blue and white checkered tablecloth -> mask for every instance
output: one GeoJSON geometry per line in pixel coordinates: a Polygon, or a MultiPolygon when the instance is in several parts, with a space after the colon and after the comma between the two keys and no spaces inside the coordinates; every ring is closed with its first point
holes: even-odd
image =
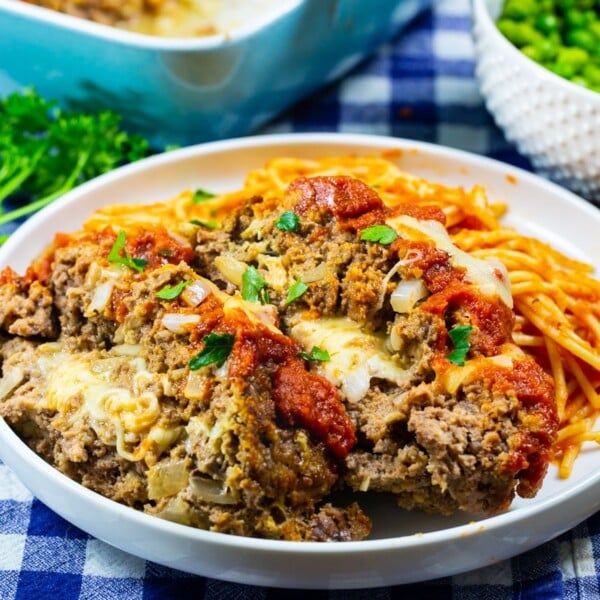
{"type": "MultiPolygon", "coordinates": [[[[260,588],[202,578],[162,567],[115,549],[91,537],[58,517],[30,494],[7,467],[0,463],[0,600],[151,599],[237,600],[288,598],[384,600],[398,598],[449,599],[457,600],[492,599],[538,600],[564,598],[584,600],[600,598],[600,515],[595,515],[572,530],[534,550],[484,569],[429,582],[369,590],[341,591],[301,591],[260,588]]],[[[331,131],[376,133],[433,142],[490,156],[528,169],[529,165],[501,135],[485,109],[475,81],[468,0],[436,0],[433,8],[421,14],[403,34],[344,78],[299,105],[262,132],[331,131]]]]}

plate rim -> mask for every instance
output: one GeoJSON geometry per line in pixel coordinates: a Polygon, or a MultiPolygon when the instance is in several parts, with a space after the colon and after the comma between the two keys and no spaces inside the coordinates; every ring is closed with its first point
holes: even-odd
{"type": "MultiPolygon", "coordinates": [[[[593,490],[600,491],[600,469],[594,474],[532,506],[523,506],[470,523],[427,532],[386,538],[329,544],[318,542],[296,542],[245,537],[203,530],[162,520],[150,515],[120,504],[86,488],[61,473],[33,452],[8,426],[4,419],[0,419],[0,439],[4,440],[8,437],[13,443],[14,452],[25,450],[24,463],[49,477],[62,489],[82,494],[91,502],[98,503],[117,516],[124,510],[126,517],[158,533],[170,533],[198,543],[270,553],[321,556],[390,552],[412,548],[416,544],[425,548],[476,534],[483,525],[489,534],[525,520],[547,514],[568,500],[588,494],[593,490]]],[[[286,145],[330,145],[372,147],[374,152],[388,149],[415,150],[442,158],[463,158],[468,164],[505,172],[563,197],[565,201],[600,223],[600,211],[586,201],[560,186],[518,167],[487,157],[437,144],[387,136],[355,133],[283,133],[228,139],[191,146],[156,155],[125,166],[99,177],[76,188],[31,217],[17,230],[0,250],[0,267],[5,264],[5,254],[9,254],[48,218],[110,182],[118,182],[158,166],[224,151],[239,150],[286,145]]],[[[11,453],[1,444],[0,457],[10,469],[17,471],[4,457],[11,453]]],[[[578,522],[594,513],[600,506],[600,501],[594,504],[578,522]]],[[[61,514],[51,503],[47,503],[56,513],[61,514]]],[[[425,579],[409,579],[401,582],[420,581],[425,579]]],[[[515,554],[528,549],[522,546],[515,554]]],[[[563,531],[574,525],[570,523],[563,531]]],[[[286,585],[280,581],[276,585],[286,585]]]]}

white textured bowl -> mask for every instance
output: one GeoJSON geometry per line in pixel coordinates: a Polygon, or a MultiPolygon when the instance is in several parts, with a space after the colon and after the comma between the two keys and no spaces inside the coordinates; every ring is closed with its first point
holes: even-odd
{"type": "Polygon", "coordinates": [[[495,24],[504,0],[473,0],[473,33],[476,57],[476,72],[487,107],[509,141],[513,142],[521,153],[529,158],[538,173],[555,181],[595,202],[600,202],[600,94],[586,89],[556,75],[525,56],[500,33],[495,24]]]}
{"type": "MultiPolygon", "coordinates": [[[[370,540],[338,543],[296,542],[247,538],[195,529],[142,513],[101,496],[72,481],[31,452],[0,417],[0,458],[44,504],[88,533],[123,550],[167,566],[215,578],[249,584],[281,587],[350,589],[400,584],[446,576],[488,565],[536,546],[571,528],[600,509],[600,450],[593,446],[580,453],[570,479],[561,480],[552,467],[535,499],[516,499],[508,512],[482,519],[466,514],[444,517],[400,510],[393,501],[377,495],[359,500],[375,524],[370,540]]],[[[526,234],[542,238],[573,257],[591,262],[600,272],[600,211],[564,189],[509,165],[456,150],[395,138],[346,134],[321,133],[255,137],[203,144],[154,156],[109,173],[79,187],[32,217],[0,249],[0,268],[9,264],[21,273],[58,231],[73,231],[94,210],[111,203],[157,202],[172,197],[182,190],[202,187],[218,193],[240,188],[248,171],[279,155],[311,159],[340,154],[370,155],[385,152],[400,168],[433,181],[470,188],[475,184],[484,185],[493,201],[506,201],[510,207],[506,222],[526,234]],[[571,230],[563,227],[567,213],[571,230]]]]}

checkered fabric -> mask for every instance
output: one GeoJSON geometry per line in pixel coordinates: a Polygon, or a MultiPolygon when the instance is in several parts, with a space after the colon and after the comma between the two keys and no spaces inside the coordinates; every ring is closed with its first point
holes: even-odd
{"type": "MultiPolygon", "coordinates": [[[[308,591],[261,588],[212,580],[172,570],[124,553],[91,537],[58,517],[30,494],[8,468],[0,463],[0,600],[107,599],[138,600],[188,599],[223,600],[269,600],[275,598],[325,600],[383,600],[402,598],[470,600],[483,599],[497,600],[600,599],[600,513],[572,530],[534,550],[484,569],[429,582],[369,590],[341,591],[308,591]]],[[[483,105],[474,76],[468,0],[434,0],[432,9],[422,13],[399,38],[386,45],[337,84],[333,84],[265,128],[261,132],[333,131],[375,133],[433,142],[490,156],[529,169],[529,164],[504,140],[483,105]]]]}

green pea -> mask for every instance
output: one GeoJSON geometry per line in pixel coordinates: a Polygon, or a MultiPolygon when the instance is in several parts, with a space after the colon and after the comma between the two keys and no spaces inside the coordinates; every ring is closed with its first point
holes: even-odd
{"type": "Polygon", "coordinates": [[[512,19],[519,21],[523,21],[533,14],[537,12],[538,8],[538,4],[536,0],[507,0],[504,5],[503,10],[503,15],[505,18],[512,19]]]}
{"type": "Polygon", "coordinates": [[[536,62],[540,63],[544,61],[543,55],[539,48],[539,47],[531,45],[526,45],[521,48],[521,52],[526,56],[536,62]]]}
{"type": "Polygon", "coordinates": [[[579,85],[595,90],[600,87],[600,0],[505,0],[501,16],[497,23],[499,31],[526,56],[560,76],[566,78],[579,85]]]}
{"type": "Polygon", "coordinates": [[[600,41],[600,13],[599,15],[599,19],[590,23],[589,22],[586,29],[590,32],[600,41]]]}
{"type": "Polygon", "coordinates": [[[575,29],[581,28],[585,27],[587,20],[585,13],[577,9],[570,9],[565,12],[564,16],[564,20],[565,24],[568,28],[575,29]]]}
{"type": "Polygon", "coordinates": [[[590,59],[589,53],[583,49],[575,47],[564,47],[559,50],[556,61],[558,63],[567,64],[572,66],[577,70],[584,67],[586,63],[588,63],[590,59]]]}
{"type": "Polygon", "coordinates": [[[530,23],[524,22],[517,22],[512,30],[510,40],[519,47],[527,45],[535,45],[541,42],[544,38],[543,34],[537,31],[530,23]]]}
{"type": "Polygon", "coordinates": [[[567,44],[584,49],[589,52],[593,52],[597,45],[597,40],[594,34],[586,29],[574,29],[566,32],[565,36],[565,40],[567,44]]]}
{"type": "Polygon", "coordinates": [[[576,1],[574,0],[556,0],[556,5],[562,9],[565,10],[571,9],[576,7],[576,1]]]}
{"type": "Polygon", "coordinates": [[[558,53],[559,47],[559,42],[554,41],[549,38],[545,38],[535,47],[537,47],[542,57],[542,61],[550,61],[554,60],[558,53]]]}
{"type": "Polygon", "coordinates": [[[535,22],[535,27],[541,32],[546,34],[550,34],[559,31],[560,23],[558,18],[555,14],[548,12],[539,15],[535,22]]]}
{"type": "Polygon", "coordinates": [[[586,65],[583,69],[583,75],[588,82],[593,86],[600,86],[600,66],[591,63],[586,65]]]}
{"type": "Polygon", "coordinates": [[[571,65],[558,62],[554,62],[547,65],[548,69],[561,77],[569,79],[575,76],[576,72],[575,68],[571,65]]]}
{"type": "Polygon", "coordinates": [[[587,80],[583,76],[579,75],[575,75],[569,80],[573,83],[585,88],[589,88],[589,84],[587,80]]]}

